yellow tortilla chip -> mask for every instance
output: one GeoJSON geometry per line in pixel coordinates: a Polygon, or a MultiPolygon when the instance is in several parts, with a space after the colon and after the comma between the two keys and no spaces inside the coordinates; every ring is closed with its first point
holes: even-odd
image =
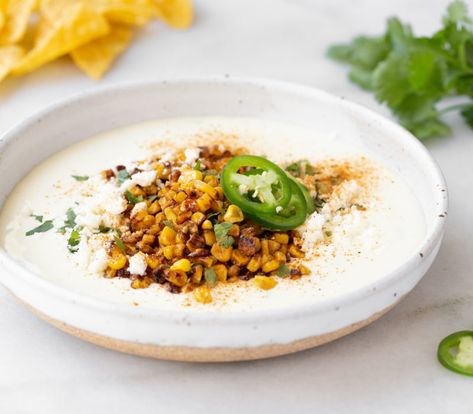
{"type": "Polygon", "coordinates": [[[2,4],[2,0],[0,0],[0,34],[5,23],[5,10],[2,4]]]}
{"type": "Polygon", "coordinates": [[[4,8],[4,19],[5,17],[4,25],[0,33],[0,45],[5,45],[17,43],[19,41],[23,38],[28,27],[29,19],[36,6],[36,0],[10,0],[5,2],[6,4],[6,8],[4,8]]]}
{"type": "Polygon", "coordinates": [[[40,26],[34,47],[25,56],[13,70],[12,73],[18,75],[24,74],[32,71],[44,64],[59,57],[64,55],[96,38],[106,35],[111,28],[105,18],[96,12],[91,10],[80,3],[77,3],[68,8],[63,9],[62,16],[52,24],[51,22],[43,22],[40,26]]]}
{"type": "Polygon", "coordinates": [[[99,80],[112,64],[119,54],[125,50],[131,40],[133,33],[130,28],[121,26],[112,27],[109,34],[93,41],[72,51],[71,56],[76,65],[91,78],[99,80]]]}
{"type": "Polygon", "coordinates": [[[88,0],[90,5],[105,15],[106,18],[115,23],[136,26],[143,26],[156,16],[157,12],[157,8],[153,0],[88,0]]]}
{"type": "Polygon", "coordinates": [[[191,0],[153,0],[158,8],[158,15],[164,22],[173,27],[181,29],[185,29],[189,27],[192,23],[193,17],[193,9],[191,0]]]}
{"type": "Polygon", "coordinates": [[[24,50],[20,47],[15,45],[9,45],[7,46],[0,47],[0,81],[2,81],[9,73],[14,66],[20,61],[24,54],[24,50]]]}

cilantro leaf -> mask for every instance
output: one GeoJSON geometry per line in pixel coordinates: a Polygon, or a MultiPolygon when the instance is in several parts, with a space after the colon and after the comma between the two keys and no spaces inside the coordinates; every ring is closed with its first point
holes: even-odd
{"type": "Polygon", "coordinates": [[[127,190],[125,193],[126,198],[130,204],[136,204],[143,201],[143,196],[134,196],[131,192],[127,190]]]}
{"type": "Polygon", "coordinates": [[[43,223],[43,217],[44,216],[40,215],[31,214],[30,216],[34,218],[37,221],[41,223],[42,221],[43,223]]]}
{"type": "Polygon", "coordinates": [[[314,168],[309,162],[308,160],[301,160],[291,164],[286,167],[286,170],[292,174],[294,176],[299,178],[303,178],[308,175],[314,175],[316,172],[314,168]]]}
{"type": "Polygon", "coordinates": [[[198,171],[202,171],[202,168],[200,159],[198,159],[195,164],[193,168],[193,169],[198,171]]]}
{"type": "Polygon", "coordinates": [[[228,233],[232,227],[232,223],[229,223],[225,222],[223,223],[218,223],[214,225],[214,231],[217,243],[223,247],[227,248],[233,245],[234,241],[233,237],[228,235],[228,233]]]}
{"type": "Polygon", "coordinates": [[[219,175],[218,171],[214,169],[210,169],[202,171],[203,177],[210,176],[210,175],[217,176],[219,175]]]}
{"type": "Polygon", "coordinates": [[[69,228],[74,228],[76,225],[76,214],[72,208],[69,208],[66,212],[66,219],[64,222],[64,227],[69,228]]]}
{"type": "Polygon", "coordinates": [[[216,285],[217,281],[217,276],[215,271],[214,268],[210,267],[212,268],[207,268],[204,273],[204,277],[208,286],[213,287],[216,285]]]}
{"type": "Polygon", "coordinates": [[[114,241],[116,246],[124,253],[126,253],[126,247],[124,243],[118,236],[114,236],[114,241]]]}
{"type": "Polygon", "coordinates": [[[175,229],[173,222],[169,220],[165,220],[164,219],[163,224],[166,226],[172,229],[175,229]]]}
{"type": "Polygon", "coordinates": [[[290,270],[288,266],[286,265],[281,265],[276,272],[276,274],[278,277],[285,278],[290,275],[290,270]]]}
{"type": "Polygon", "coordinates": [[[473,129],[473,104],[469,106],[462,110],[461,114],[469,126],[470,125],[473,129]]]}
{"type": "Polygon", "coordinates": [[[52,220],[47,220],[43,222],[43,223],[36,227],[30,230],[25,233],[26,236],[30,236],[36,233],[41,233],[46,232],[50,230],[54,227],[53,222],[52,220]]]}
{"type": "Polygon", "coordinates": [[[124,182],[130,178],[130,175],[126,169],[122,169],[117,172],[117,178],[120,183],[122,183],[124,182]]]}
{"type": "Polygon", "coordinates": [[[89,178],[89,176],[82,176],[76,175],[72,175],[72,176],[75,180],[80,182],[87,181],[89,178]]]}
{"type": "Polygon", "coordinates": [[[103,234],[110,233],[110,232],[115,230],[113,228],[101,225],[99,225],[98,232],[99,233],[103,234]]]}
{"type": "Polygon", "coordinates": [[[76,253],[78,250],[78,246],[80,242],[81,237],[79,232],[77,230],[73,230],[70,235],[70,236],[68,240],[68,250],[72,253],[76,253]]]}
{"type": "Polygon", "coordinates": [[[415,35],[409,25],[404,24],[397,18],[388,19],[385,35],[373,37],[358,36],[351,43],[333,46],[328,49],[328,57],[350,66],[349,79],[363,88],[373,91],[378,101],[387,105],[402,125],[411,131],[420,139],[449,135],[451,131],[441,118],[445,112],[454,110],[460,111],[466,122],[472,127],[473,71],[473,21],[468,15],[466,3],[461,0],[455,0],[449,6],[443,21],[443,27],[430,37],[420,37],[415,35]],[[442,100],[454,96],[468,99],[465,103],[440,110],[438,107],[442,100]]]}

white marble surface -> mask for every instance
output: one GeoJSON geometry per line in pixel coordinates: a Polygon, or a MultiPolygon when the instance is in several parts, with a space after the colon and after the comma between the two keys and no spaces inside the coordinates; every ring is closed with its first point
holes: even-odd
{"type": "MultiPolygon", "coordinates": [[[[473,211],[471,204],[473,181],[473,134],[456,116],[448,119],[454,126],[454,137],[428,142],[428,147],[440,164],[449,182],[451,205],[445,242],[433,267],[415,290],[389,314],[365,329],[328,345],[291,356],[258,362],[200,365],[149,360],[108,351],[73,338],[37,319],[0,287],[0,413],[79,413],[112,412],[116,414],[147,411],[173,413],[253,412],[266,413],[321,413],[348,410],[355,412],[464,413],[473,412],[473,379],[452,374],[437,363],[435,353],[438,340],[453,331],[473,328],[473,211]]],[[[345,40],[360,32],[376,33],[382,30],[386,16],[397,14],[413,23],[418,32],[428,33],[436,27],[448,1],[402,0],[197,0],[197,18],[195,26],[187,32],[177,33],[157,24],[140,33],[136,42],[101,84],[109,84],[128,80],[159,79],[193,75],[229,75],[268,77],[306,83],[346,97],[386,114],[386,110],[346,80],[344,69],[324,58],[324,49],[332,42],[345,40]]],[[[98,84],[86,79],[65,59],[24,78],[6,82],[0,86],[0,131],[4,131],[31,113],[54,101],[78,91],[95,88],[98,84]]]]}

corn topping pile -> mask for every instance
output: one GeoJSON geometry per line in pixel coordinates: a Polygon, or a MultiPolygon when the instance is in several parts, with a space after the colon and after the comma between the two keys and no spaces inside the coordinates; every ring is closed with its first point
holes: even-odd
{"type": "MultiPolygon", "coordinates": [[[[240,208],[227,201],[220,185],[219,174],[227,162],[235,155],[221,146],[200,147],[196,163],[192,166],[185,162],[186,155],[183,151],[177,152],[175,158],[169,161],[158,158],[151,161],[151,169],[156,172],[156,179],[148,185],[142,186],[137,184],[130,187],[125,194],[128,204],[121,216],[118,234],[109,247],[109,261],[105,273],[107,277],[130,278],[133,289],[145,288],[154,283],[165,285],[172,293],[193,291],[197,302],[206,303],[212,301],[211,288],[218,283],[252,279],[260,288],[269,289],[275,286],[277,282],[272,276],[298,278],[310,271],[297,261],[305,256],[300,248],[301,240],[297,231],[277,232],[266,230],[246,219],[240,208]]],[[[138,168],[127,172],[124,166],[102,172],[106,180],[119,180],[121,176],[129,174],[133,182],[133,176],[143,172],[138,168]]]]}

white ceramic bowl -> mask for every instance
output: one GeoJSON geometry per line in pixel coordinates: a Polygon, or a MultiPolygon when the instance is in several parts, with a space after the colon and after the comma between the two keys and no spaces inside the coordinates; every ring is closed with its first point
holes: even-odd
{"type": "Polygon", "coordinates": [[[16,183],[34,166],[64,147],[102,131],[142,121],[169,117],[214,115],[259,117],[280,121],[289,121],[326,132],[329,138],[336,124],[337,131],[352,135],[407,181],[417,196],[426,218],[427,233],[418,251],[389,274],[380,274],[374,283],[362,286],[348,293],[279,311],[260,310],[240,314],[209,312],[194,313],[190,308],[171,313],[142,307],[136,308],[98,300],[57,286],[22,267],[4,251],[0,251],[0,281],[16,296],[38,314],[57,326],[75,335],[104,346],[141,355],[180,360],[214,361],[252,359],[279,355],[319,345],[351,332],[371,322],[389,309],[413,288],[427,271],[436,256],[442,239],[447,201],[445,182],[438,168],[422,144],[403,128],[366,109],[329,94],[307,87],[265,80],[220,79],[216,80],[191,79],[170,82],[138,83],[105,88],[75,96],[34,115],[4,135],[0,144],[0,200],[2,204],[16,183]]]}

